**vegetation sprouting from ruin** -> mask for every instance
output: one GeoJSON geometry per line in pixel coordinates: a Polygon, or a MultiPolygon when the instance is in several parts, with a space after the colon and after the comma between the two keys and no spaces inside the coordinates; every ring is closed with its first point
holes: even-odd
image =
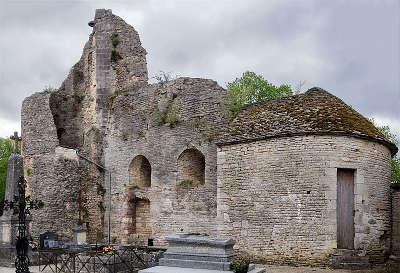
{"type": "Polygon", "coordinates": [[[116,48],[120,42],[118,38],[118,34],[116,33],[112,33],[111,38],[112,44],[114,48],[116,48]]]}
{"type": "Polygon", "coordinates": [[[121,138],[125,141],[127,141],[129,138],[129,131],[127,130],[123,130],[121,133],[121,138]]]}
{"type": "Polygon", "coordinates": [[[109,109],[112,109],[112,106],[115,99],[121,94],[125,92],[125,90],[116,90],[113,94],[109,96],[109,109]]]}
{"type": "Polygon", "coordinates": [[[104,196],[104,195],[106,191],[102,184],[101,184],[97,182],[96,185],[96,187],[97,195],[104,196]]]}
{"type": "Polygon", "coordinates": [[[244,107],[245,105],[257,102],[260,102],[277,98],[293,95],[293,91],[289,85],[282,85],[278,87],[270,83],[264,79],[262,75],[257,75],[255,72],[245,71],[240,78],[236,78],[233,82],[228,83],[227,86],[228,93],[225,99],[225,103],[228,109],[223,112],[224,116],[228,118],[234,119],[244,107]]]}
{"type": "Polygon", "coordinates": [[[165,110],[161,111],[157,108],[155,109],[154,114],[155,116],[154,121],[158,123],[159,125],[166,124],[171,128],[175,128],[182,120],[179,115],[179,110],[176,105],[173,104],[173,101],[169,101],[167,106],[165,110]]]}
{"type": "Polygon", "coordinates": [[[42,90],[47,93],[51,93],[57,90],[57,89],[54,88],[50,86],[47,86],[42,90]]]}
{"type": "MultiPolygon", "coordinates": [[[[393,182],[400,183],[400,156],[398,152],[396,155],[392,156],[391,161],[391,181],[393,182]]],[[[372,123],[374,123],[376,127],[386,138],[388,140],[398,146],[400,142],[399,138],[396,134],[391,131],[390,127],[386,125],[384,126],[379,126],[375,124],[374,119],[370,119],[372,123]]]]}
{"type": "MultiPolygon", "coordinates": [[[[98,207],[101,213],[104,213],[106,210],[104,206],[103,201],[99,201],[98,203],[98,207]]],[[[102,217],[104,217],[103,214],[102,217]]]]}
{"type": "Polygon", "coordinates": [[[193,120],[194,125],[195,129],[201,133],[202,133],[203,137],[202,140],[207,141],[211,143],[214,139],[217,133],[216,133],[215,129],[214,129],[207,124],[205,122],[203,118],[201,117],[195,117],[193,120]]]}
{"type": "Polygon", "coordinates": [[[116,33],[112,33],[111,37],[111,42],[114,49],[112,50],[111,55],[111,62],[114,63],[115,63],[122,59],[122,57],[116,49],[116,48],[120,42],[118,38],[118,34],[116,33]]]}
{"type": "Polygon", "coordinates": [[[111,62],[114,63],[115,63],[122,59],[122,57],[116,50],[112,50],[111,55],[111,62]]]}
{"type": "Polygon", "coordinates": [[[193,185],[193,181],[188,179],[187,179],[180,181],[179,185],[185,187],[189,187],[193,185]]]}
{"type": "Polygon", "coordinates": [[[178,75],[173,75],[172,72],[166,72],[161,70],[153,76],[150,78],[154,80],[162,86],[166,83],[172,80],[174,80],[178,78],[178,75]]]}

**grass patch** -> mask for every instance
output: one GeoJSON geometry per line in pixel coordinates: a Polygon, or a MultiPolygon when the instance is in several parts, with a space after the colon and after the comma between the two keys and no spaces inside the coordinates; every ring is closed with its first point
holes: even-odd
{"type": "Polygon", "coordinates": [[[193,185],[193,181],[188,179],[184,179],[186,180],[183,180],[179,182],[179,186],[185,187],[189,187],[193,185]]]}

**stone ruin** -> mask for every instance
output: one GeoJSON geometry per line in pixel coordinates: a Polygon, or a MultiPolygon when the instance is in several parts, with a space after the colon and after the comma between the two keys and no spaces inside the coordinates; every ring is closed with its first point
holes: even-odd
{"type": "Polygon", "coordinates": [[[104,240],[107,234],[107,175],[99,168],[77,156],[77,151],[110,170],[112,176],[111,203],[111,241],[123,243],[139,242],[165,246],[168,235],[196,232],[235,239],[237,248],[248,252],[261,262],[324,265],[331,265],[333,260],[342,261],[346,256],[341,249],[347,248],[352,256],[364,256],[370,262],[382,262],[390,255],[391,243],[390,157],[397,152],[397,147],[391,143],[366,119],[338,98],[319,88],[314,88],[302,94],[248,106],[235,120],[231,121],[223,116],[227,91],[212,80],[185,77],[149,85],[145,51],[135,29],[109,10],[99,9],[89,24],[93,29],[82,55],[58,90],[36,93],[24,100],[22,110],[22,126],[24,166],[30,192],[33,197],[44,201],[46,209],[36,213],[31,226],[32,235],[36,236],[43,231],[57,231],[61,236],[72,237],[72,228],[79,224],[85,225],[88,231],[88,240],[92,242],[104,240]],[[341,196],[338,185],[342,173],[348,173],[353,194],[341,196]],[[341,198],[349,198],[353,211],[341,211],[341,198]],[[337,216],[339,210],[348,216],[350,225],[343,227],[337,216]],[[342,227],[352,230],[350,237],[339,238],[342,227]]]}
{"type": "Polygon", "coordinates": [[[51,204],[52,209],[40,212],[32,228],[33,233],[51,228],[67,235],[78,221],[88,225],[90,237],[92,241],[106,233],[107,220],[104,216],[106,201],[107,177],[100,169],[81,160],[76,155],[75,150],[110,169],[112,174],[112,216],[113,236],[136,234],[140,237],[154,237],[155,244],[165,242],[162,235],[174,232],[186,232],[197,228],[216,234],[216,146],[211,139],[215,134],[215,130],[224,120],[217,111],[226,91],[211,80],[184,78],[153,84],[147,84],[146,52],[141,45],[137,32],[120,18],[112,14],[110,10],[97,10],[94,21],[90,22],[93,27],[93,32],[85,46],[81,59],[71,70],[67,78],[56,92],[46,92],[36,93],[23,102],[22,118],[24,143],[23,148],[25,169],[30,170],[28,177],[31,192],[51,204]],[[167,119],[176,115],[181,121],[174,129],[167,119]],[[153,224],[151,217],[164,220],[158,224],[153,224]],[[174,180],[174,187],[166,187],[166,182],[174,180]],[[183,180],[191,181],[190,185],[178,184],[183,180]],[[120,57],[115,60],[110,58],[116,54],[120,57]]]}

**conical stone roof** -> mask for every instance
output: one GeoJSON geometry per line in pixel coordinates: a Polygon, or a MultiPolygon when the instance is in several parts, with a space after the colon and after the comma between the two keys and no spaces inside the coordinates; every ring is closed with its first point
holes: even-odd
{"type": "Polygon", "coordinates": [[[333,135],[352,136],[367,139],[381,143],[387,146],[393,155],[397,153],[398,149],[393,143],[389,142],[381,132],[366,118],[335,96],[320,88],[315,87],[302,94],[285,97],[249,105],[224,129],[216,145],[225,145],[266,139],[276,137],[306,135],[333,135]]]}

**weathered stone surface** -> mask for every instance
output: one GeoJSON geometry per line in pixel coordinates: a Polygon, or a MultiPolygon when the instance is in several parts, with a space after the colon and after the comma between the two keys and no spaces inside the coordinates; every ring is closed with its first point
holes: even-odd
{"type": "Polygon", "coordinates": [[[103,196],[97,192],[98,184],[104,186],[104,174],[86,162],[70,164],[72,162],[70,154],[75,151],[69,150],[69,155],[57,148],[58,145],[68,149],[78,149],[84,154],[100,164],[104,164],[105,131],[108,123],[110,96],[116,91],[135,86],[140,86],[147,82],[146,52],[142,47],[137,32],[120,18],[112,14],[110,10],[97,10],[93,24],[94,28],[84,48],[82,56],[78,63],[74,65],[67,78],[59,89],[50,93],[43,92],[32,95],[24,101],[22,113],[22,132],[24,140],[23,151],[27,167],[31,170],[33,176],[27,177],[34,197],[41,197],[51,208],[34,219],[33,228],[36,237],[40,231],[51,230],[58,230],[71,236],[71,227],[79,223],[90,223],[90,231],[91,239],[95,239],[98,232],[103,233],[104,225],[104,203],[103,196]],[[117,52],[123,58],[113,63],[111,55],[113,50],[117,52]],[[116,46],[112,45],[112,34],[117,36],[118,42],[116,46]],[[68,188],[58,196],[57,190],[64,187],[68,188]],[[49,185],[48,191],[44,192],[45,185],[49,185]],[[43,167],[43,171],[36,169],[43,167]],[[49,217],[53,220],[46,221],[49,217]],[[66,225],[63,220],[68,220],[66,225]]]}
{"type": "Polygon", "coordinates": [[[228,239],[217,238],[204,235],[184,235],[178,235],[167,237],[168,244],[168,248],[160,262],[160,266],[166,266],[203,269],[229,271],[230,269],[230,261],[235,255],[233,248],[235,241],[228,239]]]}
{"type": "MultiPolygon", "coordinates": [[[[155,266],[157,267],[147,268],[149,269],[140,270],[139,273],[225,273],[228,271],[214,270],[201,269],[183,268],[174,267],[162,266],[155,266]]],[[[262,273],[266,272],[264,268],[255,268],[249,271],[247,272],[249,273],[262,273]]]]}
{"type": "Polygon", "coordinates": [[[49,102],[50,94],[46,92],[39,93],[36,93],[24,100],[22,107],[21,121],[23,142],[22,147],[22,155],[26,157],[54,152],[55,148],[59,143],[57,136],[56,127],[53,120],[53,116],[51,111],[49,102]]]}
{"type": "Polygon", "coordinates": [[[397,257],[400,257],[400,183],[392,183],[392,204],[391,202],[392,214],[392,254],[397,257]]]}
{"type": "MultiPolygon", "coordinates": [[[[113,176],[112,202],[113,206],[112,220],[113,233],[130,235],[129,227],[133,225],[135,220],[129,207],[136,199],[148,200],[150,205],[149,218],[155,244],[166,245],[165,237],[173,233],[201,232],[216,235],[216,147],[213,140],[217,133],[216,129],[223,120],[217,111],[219,104],[225,91],[212,80],[180,78],[163,84],[150,85],[146,87],[121,94],[114,100],[111,127],[107,134],[107,141],[108,145],[105,150],[105,164],[112,170],[113,176]],[[138,155],[145,157],[149,161],[151,168],[151,187],[142,187],[136,188],[134,180],[128,181],[130,170],[135,166],[131,164],[138,155]],[[171,111],[175,111],[181,121],[173,129],[167,124],[160,124],[155,120],[160,111],[156,106],[163,100],[167,101],[171,111]],[[203,167],[200,163],[201,156],[179,157],[186,151],[197,151],[193,153],[204,157],[203,167]],[[198,169],[200,173],[191,176],[189,171],[183,177],[184,169],[189,167],[198,169]],[[185,185],[184,180],[193,182],[185,185]]],[[[140,177],[140,172],[132,176],[140,177]]]]}
{"type": "Polygon", "coordinates": [[[25,167],[30,170],[28,177],[29,183],[28,189],[32,197],[37,200],[42,200],[44,204],[44,209],[35,211],[31,228],[32,233],[35,239],[41,232],[48,231],[59,232],[59,234],[68,238],[72,239],[72,227],[76,226],[81,212],[79,210],[80,203],[79,202],[81,191],[82,172],[79,166],[79,160],[53,154],[46,154],[25,158],[25,167]]]}
{"type": "Polygon", "coordinates": [[[372,262],[382,262],[390,246],[389,239],[390,229],[390,151],[385,145],[351,137],[327,136],[300,136],[276,138],[262,141],[225,146],[218,149],[218,224],[219,236],[230,236],[236,240],[238,249],[245,249],[264,262],[304,264],[330,264],[332,255],[337,247],[336,238],[337,228],[336,211],[337,189],[337,168],[349,168],[355,170],[355,188],[354,192],[355,206],[355,249],[364,250],[372,262]],[[373,224],[368,224],[369,220],[373,220],[373,224]]]}

